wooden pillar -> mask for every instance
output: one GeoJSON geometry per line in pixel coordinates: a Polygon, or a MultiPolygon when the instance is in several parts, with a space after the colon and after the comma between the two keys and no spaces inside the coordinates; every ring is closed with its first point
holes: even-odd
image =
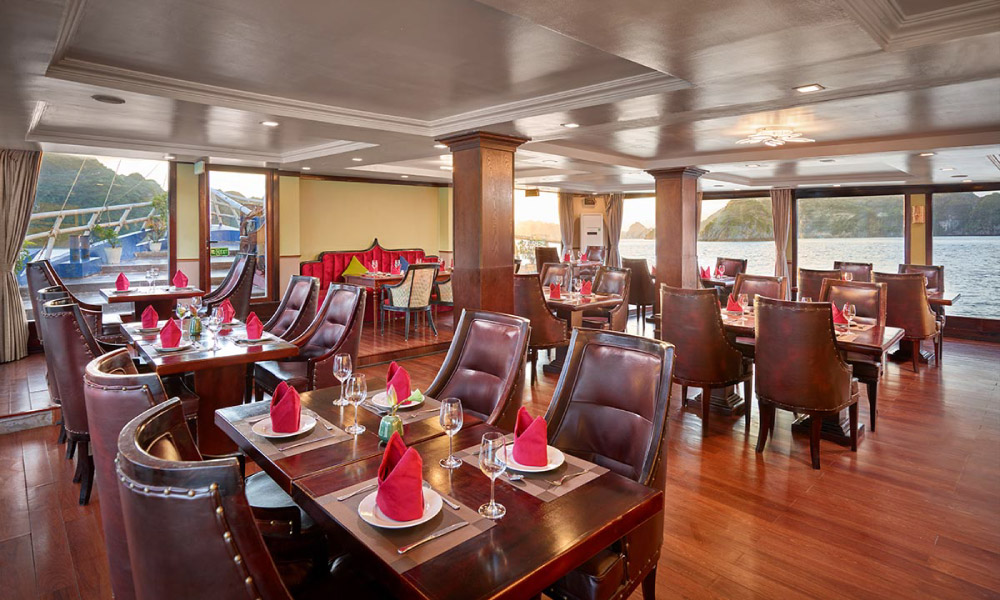
{"type": "Polygon", "coordinates": [[[675,287],[698,288],[699,284],[697,252],[698,214],[698,178],[707,171],[691,167],[648,171],[655,178],[656,260],[656,285],[665,284],[675,287]]]}
{"type": "Polygon", "coordinates": [[[513,313],[514,234],[513,211],[514,187],[514,152],[528,139],[479,131],[447,136],[436,141],[448,145],[453,154],[453,242],[455,266],[453,274],[454,313],[457,320],[463,309],[481,309],[506,313],[513,313]]]}

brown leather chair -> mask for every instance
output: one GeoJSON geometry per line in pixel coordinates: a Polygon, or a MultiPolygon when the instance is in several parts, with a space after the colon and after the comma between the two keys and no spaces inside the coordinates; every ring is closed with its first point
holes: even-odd
{"type": "Polygon", "coordinates": [[[568,279],[568,275],[570,268],[568,264],[556,262],[554,263],[544,263],[540,268],[538,276],[543,289],[551,284],[556,283],[560,284],[565,290],[568,279]]]}
{"type": "Polygon", "coordinates": [[[717,257],[715,269],[712,274],[714,275],[721,265],[724,270],[725,276],[731,277],[735,277],[740,274],[746,272],[747,266],[747,259],[728,258],[722,257],[717,257]]]}
{"type": "Polygon", "coordinates": [[[844,361],[836,346],[830,303],[805,303],[776,300],[758,296],[755,303],[756,333],[756,378],[760,423],[756,452],[763,452],[768,435],[773,428],[776,407],[811,416],[810,448],[813,468],[820,469],[819,444],[823,417],[848,408],[851,431],[851,451],[857,451],[857,432],[859,391],[851,366],[844,361]]]}
{"type": "Polygon", "coordinates": [[[631,273],[628,304],[637,306],[637,318],[642,327],[642,331],[645,332],[646,316],[646,306],[652,307],[656,304],[655,291],[655,284],[645,259],[622,258],[623,267],[629,269],[631,273]]]}
{"type": "Polygon", "coordinates": [[[687,405],[687,386],[701,387],[702,391],[702,432],[708,432],[712,390],[743,383],[745,414],[745,431],[749,432],[751,416],[753,363],[728,338],[723,327],[715,289],[684,289],[660,285],[661,325],[661,339],[674,345],[677,353],[673,376],[674,381],[682,386],[682,404],[687,405]]]}
{"type": "Polygon", "coordinates": [[[568,343],[566,322],[553,315],[546,304],[539,277],[533,273],[514,276],[514,313],[518,316],[528,319],[531,325],[528,356],[531,372],[531,386],[537,382],[537,361],[538,351],[563,346],[568,343]]]}
{"type": "Polygon", "coordinates": [[[223,295],[227,290],[231,289],[235,281],[245,269],[248,258],[248,254],[237,254],[235,259],[230,265],[230,267],[222,281],[210,291],[203,295],[202,300],[207,303],[211,303],[221,301],[219,297],[223,295]]]}
{"type": "Polygon", "coordinates": [[[810,298],[814,301],[818,300],[822,285],[824,279],[831,279],[840,280],[840,270],[820,270],[800,268],[798,280],[798,297],[800,300],[804,298],[810,298]]]}
{"type": "Polygon", "coordinates": [[[323,304],[318,311],[316,317],[305,332],[290,342],[299,348],[299,355],[287,359],[257,362],[254,367],[254,385],[256,401],[262,400],[264,392],[272,393],[283,380],[300,392],[340,385],[333,375],[332,364],[334,356],[339,353],[349,353],[353,364],[357,364],[365,305],[366,294],[363,288],[348,284],[330,284],[323,304]]]}
{"type": "Polygon", "coordinates": [[[207,295],[201,300],[207,314],[228,298],[234,309],[236,318],[242,321],[246,319],[250,311],[250,300],[252,292],[256,263],[256,255],[241,255],[234,263],[226,279],[216,292],[209,296],[207,295]]]}
{"type": "Polygon", "coordinates": [[[873,263],[834,261],[834,269],[838,270],[842,273],[851,273],[853,281],[868,282],[872,282],[873,263]]]}
{"type": "Polygon", "coordinates": [[[513,428],[518,403],[513,400],[520,398],[520,389],[523,382],[523,368],[527,354],[531,327],[527,319],[516,316],[484,311],[463,310],[448,352],[437,375],[426,391],[426,395],[439,399],[453,397],[461,400],[464,413],[481,419],[490,424],[509,429],[513,428]]]}
{"type": "MultiPolygon", "coordinates": [[[[669,411],[674,348],[665,342],[614,332],[576,329],[573,334],[563,371],[546,415],[549,443],[573,455],[605,467],[620,475],[657,490],[664,490],[666,475],[666,427],[669,411]]],[[[655,596],[656,568],[663,542],[663,514],[661,510],[646,522],[563,577],[545,593],[556,598],[599,600],[627,598],[641,583],[644,599],[649,600],[655,596]]]]}
{"type": "Polygon", "coordinates": [[[631,275],[630,269],[602,266],[595,277],[592,289],[594,294],[620,296],[623,301],[612,309],[601,309],[585,310],[583,316],[584,326],[596,328],[606,328],[614,331],[625,332],[627,327],[629,310],[628,298],[630,293],[631,275]]]}
{"type": "Polygon", "coordinates": [[[787,284],[787,280],[783,277],[752,275],[741,273],[736,276],[732,294],[737,297],[742,293],[747,294],[750,302],[758,295],[776,299],[786,299],[787,284]]]}
{"type": "Polygon", "coordinates": [[[936,317],[927,299],[926,276],[922,273],[889,274],[875,272],[874,276],[875,282],[887,284],[887,301],[886,322],[887,326],[905,329],[903,341],[913,345],[912,356],[912,366],[915,373],[919,370],[921,340],[931,339],[934,344],[935,361],[940,365],[943,340],[943,325],[936,317]]]}
{"type": "MultiPolygon", "coordinates": [[[[944,270],[944,266],[934,265],[899,264],[898,273],[921,273],[927,278],[927,292],[945,292],[944,270]]],[[[946,321],[945,306],[933,306],[932,304],[931,308],[940,323],[943,331],[946,321]]]]}
{"type": "Polygon", "coordinates": [[[292,277],[284,295],[275,312],[264,326],[264,330],[286,340],[291,340],[296,338],[304,332],[312,322],[316,312],[319,288],[319,280],[313,277],[296,275],[292,277]]]}
{"type": "Polygon", "coordinates": [[[560,263],[559,249],[553,247],[543,246],[537,246],[534,250],[536,270],[540,273],[543,265],[550,263],[560,263]]]}
{"type": "Polygon", "coordinates": [[[57,287],[61,289],[65,296],[73,300],[84,312],[92,326],[92,332],[98,340],[108,344],[121,345],[125,342],[120,330],[121,318],[119,314],[103,314],[103,305],[86,303],[77,298],[61,279],[48,260],[43,259],[27,263],[25,271],[36,329],[40,342],[44,345],[43,334],[37,326],[40,306],[37,297],[38,292],[43,289],[57,287]]]}
{"type": "Polygon", "coordinates": [[[607,251],[606,247],[602,246],[590,246],[585,249],[585,253],[582,255],[581,260],[603,263],[606,259],[607,251]]]}
{"type": "MultiPolygon", "coordinates": [[[[886,284],[857,281],[847,281],[828,279],[823,282],[819,298],[820,302],[829,302],[841,308],[846,303],[850,303],[856,307],[855,321],[861,324],[871,325],[879,329],[884,328],[886,321],[887,293],[886,284]]],[[[884,357],[848,352],[844,355],[847,362],[852,366],[854,375],[858,380],[866,385],[870,411],[870,423],[871,431],[875,432],[877,412],[877,393],[884,357]]]]}

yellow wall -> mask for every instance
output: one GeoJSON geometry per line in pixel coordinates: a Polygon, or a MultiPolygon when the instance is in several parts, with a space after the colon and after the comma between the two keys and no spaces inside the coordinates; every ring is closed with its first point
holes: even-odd
{"type": "MultiPolygon", "coordinates": [[[[910,264],[926,264],[926,223],[911,223],[910,250],[910,264]]],[[[910,196],[911,204],[911,208],[922,207],[926,206],[926,194],[913,194],[910,196]]]]}
{"type": "Polygon", "coordinates": [[[189,163],[177,163],[177,259],[182,260],[199,260],[199,217],[198,178],[194,173],[194,165],[189,163]]]}
{"type": "Polygon", "coordinates": [[[452,188],[438,188],[438,209],[439,231],[439,245],[436,249],[426,248],[427,252],[433,254],[437,252],[453,250],[453,203],[452,188]]]}
{"type": "Polygon", "coordinates": [[[283,176],[279,180],[279,254],[283,257],[298,256],[300,252],[300,178],[283,176]]]}

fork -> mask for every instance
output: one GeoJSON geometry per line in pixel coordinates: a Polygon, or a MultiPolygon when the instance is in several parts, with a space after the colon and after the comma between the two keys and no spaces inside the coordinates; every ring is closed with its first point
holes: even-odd
{"type": "Polygon", "coordinates": [[[580,471],[578,472],[564,475],[559,479],[555,481],[547,481],[553,487],[557,487],[563,485],[567,480],[580,475],[588,472],[586,471],[580,471]]]}

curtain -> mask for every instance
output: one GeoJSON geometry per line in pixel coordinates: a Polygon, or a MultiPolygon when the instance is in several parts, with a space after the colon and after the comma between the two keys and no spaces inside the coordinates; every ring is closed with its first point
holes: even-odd
{"type": "Polygon", "coordinates": [[[41,152],[0,149],[0,363],[17,360],[27,355],[28,330],[26,317],[21,300],[17,281],[13,272],[23,243],[34,202],[41,156],[41,152]]]}
{"type": "Polygon", "coordinates": [[[574,224],[574,195],[570,193],[559,192],[559,212],[560,228],[562,248],[562,254],[572,251],[573,244],[574,224]]]}
{"type": "Polygon", "coordinates": [[[794,200],[794,193],[792,189],[783,188],[779,189],[772,189],[770,193],[772,205],[772,215],[775,249],[775,276],[784,277],[786,282],[786,298],[791,289],[787,259],[787,248],[792,210],[792,204],[794,200]]]}
{"type": "Polygon", "coordinates": [[[614,267],[621,267],[621,259],[619,247],[623,215],[623,205],[624,195],[621,193],[613,193],[608,195],[606,203],[606,236],[608,243],[608,252],[606,260],[606,265],[614,267]]]}

